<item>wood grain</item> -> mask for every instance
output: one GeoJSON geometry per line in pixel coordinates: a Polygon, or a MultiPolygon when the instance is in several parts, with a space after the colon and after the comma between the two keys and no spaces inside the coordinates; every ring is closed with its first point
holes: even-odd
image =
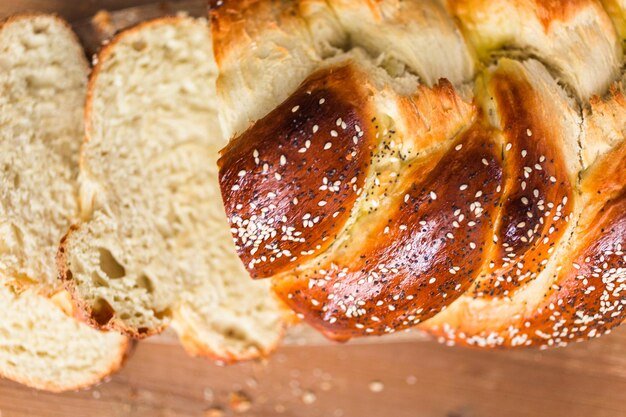
{"type": "Polygon", "coordinates": [[[0,381],[0,407],[2,417],[39,416],[43,417],[88,416],[98,417],[189,416],[220,416],[214,409],[221,406],[224,416],[347,417],[391,416],[396,417],[526,417],[530,416],[613,417],[626,415],[626,328],[599,340],[555,350],[482,351],[447,347],[431,342],[398,340],[390,343],[300,346],[286,346],[264,363],[257,362],[221,367],[202,359],[188,357],[178,345],[167,343],[143,343],[139,345],[123,371],[104,384],[90,391],[58,395],[36,392],[7,381],[0,381]],[[229,406],[229,394],[239,390],[245,392],[252,402],[249,412],[235,413],[229,406]],[[371,382],[382,383],[382,392],[371,392],[371,382]]]}

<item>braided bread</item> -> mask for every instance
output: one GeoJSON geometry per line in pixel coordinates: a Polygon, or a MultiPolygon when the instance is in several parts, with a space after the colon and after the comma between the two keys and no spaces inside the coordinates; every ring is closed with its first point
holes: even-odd
{"type": "Polygon", "coordinates": [[[559,346],[604,334],[624,319],[626,266],[626,103],[621,75],[624,8],[614,1],[604,7],[599,1],[476,0],[422,1],[301,0],[297,1],[249,0],[227,2],[211,11],[214,48],[220,72],[217,84],[223,130],[233,137],[219,159],[221,190],[239,256],[253,278],[271,278],[274,291],[303,319],[333,339],[390,333],[417,326],[446,342],[477,346],[559,346]]]}

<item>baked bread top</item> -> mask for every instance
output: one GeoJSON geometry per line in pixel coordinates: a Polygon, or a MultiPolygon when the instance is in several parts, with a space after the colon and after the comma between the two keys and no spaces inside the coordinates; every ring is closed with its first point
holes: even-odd
{"type": "Polygon", "coordinates": [[[561,345],[606,333],[623,319],[621,296],[625,271],[622,196],[625,165],[621,151],[626,121],[620,71],[623,60],[620,35],[600,2],[450,1],[444,7],[455,20],[427,18],[404,22],[403,15],[437,16],[441,2],[385,1],[369,4],[329,0],[328,24],[316,23],[317,27],[333,27],[336,39],[349,39],[317,47],[316,32],[306,25],[309,2],[258,1],[255,13],[230,1],[212,11],[213,21],[236,19],[250,28],[245,39],[224,30],[213,44],[219,60],[218,96],[228,115],[220,118],[224,131],[234,135],[220,158],[220,185],[239,256],[252,276],[272,279],[274,289],[289,306],[326,335],[337,339],[389,333],[418,325],[452,343],[486,346],[561,345]],[[435,43],[448,38],[450,51],[466,50],[459,57],[475,57],[475,61],[454,68],[467,68],[471,81],[450,71],[450,59],[458,54],[417,56],[398,46],[435,43]],[[299,23],[307,42],[280,30],[282,12],[299,23]],[[256,74],[272,77],[279,93],[267,95],[264,87],[244,82],[256,74]],[[288,71],[291,61],[304,52],[314,57],[296,71],[288,71]],[[265,54],[254,69],[245,65],[258,50],[265,54]],[[246,97],[244,111],[238,114],[235,97],[246,97]],[[451,36],[457,29],[447,21],[458,21],[463,37],[451,36]],[[265,33],[280,33],[281,44],[265,33]]]}

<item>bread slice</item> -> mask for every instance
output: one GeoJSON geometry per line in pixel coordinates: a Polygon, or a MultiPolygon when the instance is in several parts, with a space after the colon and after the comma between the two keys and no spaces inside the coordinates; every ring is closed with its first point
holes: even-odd
{"type": "Polygon", "coordinates": [[[78,155],[83,130],[82,109],[85,97],[88,64],[78,41],[70,28],[57,18],[46,16],[24,16],[13,18],[4,23],[0,32],[0,130],[2,136],[0,204],[0,275],[21,286],[36,285],[44,292],[54,292],[59,285],[54,260],[57,245],[65,230],[78,213],[77,187],[78,155]]]}
{"type": "Polygon", "coordinates": [[[251,281],[237,257],[221,202],[216,165],[219,150],[226,142],[218,125],[215,88],[216,70],[209,27],[206,20],[172,17],[146,22],[121,33],[101,51],[90,81],[86,112],[86,140],[82,152],[81,199],[84,219],[66,235],[59,250],[58,263],[67,287],[91,324],[100,328],[115,329],[139,338],[158,333],[172,322],[183,343],[191,353],[216,357],[226,361],[256,357],[273,349],[283,333],[282,307],[270,294],[269,283],[251,281]]]}
{"type": "Polygon", "coordinates": [[[32,288],[18,294],[9,286],[0,286],[0,305],[3,310],[0,326],[0,375],[15,381],[38,389],[56,392],[85,388],[97,383],[121,367],[128,351],[129,343],[127,338],[115,333],[97,331],[71,317],[71,301],[67,292],[61,291],[50,299],[37,294],[32,288]]]}
{"type": "Polygon", "coordinates": [[[36,388],[58,391],[81,388],[96,383],[120,367],[128,346],[128,339],[116,333],[105,333],[94,330],[74,319],[67,305],[67,293],[58,289],[55,261],[56,247],[65,230],[78,213],[77,192],[78,152],[83,132],[82,109],[85,97],[88,65],[79,43],[68,25],[57,17],[44,15],[25,15],[9,18],[0,28],[0,166],[0,303],[3,313],[0,317],[0,375],[36,388]],[[55,292],[53,299],[47,297],[55,292]]]}

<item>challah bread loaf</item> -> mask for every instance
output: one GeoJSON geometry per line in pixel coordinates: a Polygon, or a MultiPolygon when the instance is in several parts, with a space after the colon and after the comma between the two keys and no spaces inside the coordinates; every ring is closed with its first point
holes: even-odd
{"type": "Polygon", "coordinates": [[[98,61],[90,80],[86,114],[87,138],[82,150],[81,183],[82,222],[74,226],[63,240],[58,255],[59,268],[66,285],[88,321],[96,327],[116,329],[135,337],[143,337],[160,332],[171,322],[188,351],[227,360],[245,359],[265,354],[277,344],[283,331],[282,308],[269,292],[269,282],[252,282],[236,256],[220,200],[216,163],[218,151],[225,143],[217,121],[215,90],[216,71],[207,21],[184,18],[165,18],[144,23],[121,33],[98,54],[98,61]]]}
{"type": "Polygon", "coordinates": [[[82,138],[82,110],[85,97],[88,65],[77,39],[67,24],[57,17],[45,15],[24,15],[10,18],[0,25],[0,136],[2,140],[0,186],[0,305],[3,311],[0,322],[0,375],[36,388],[54,391],[77,389],[97,383],[120,367],[127,351],[128,340],[119,334],[99,332],[77,321],[67,302],[67,293],[58,289],[54,256],[59,240],[78,212],[77,195],[78,148],[82,138]]]}
{"type": "MultiPolygon", "coordinates": [[[[325,59],[280,105],[257,96],[251,101],[259,112],[248,130],[230,140],[219,162],[222,193],[240,259],[254,278],[272,277],[275,292],[302,317],[330,337],[341,338],[388,333],[417,325],[447,340],[482,346],[557,345],[602,334],[621,321],[620,282],[624,280],[623,234],[617,197],[624,186],[624,165],[616,161],[626,121],[614,102],[624,100],[618,87],[612,87],[613,97],[599,98],[616,78],[623,59],[618,36],[600,2],[551,2],[548,6],[532,1],[513,0],[494,2],[451,2],[447,4],[484,66],[475,79],[471,104],[460,81],[416,86],[413,90],[395,80],[417,70],[412,54],[393,53],[404,66],[385,66],[381,50],[365,47],[379,69],[353,51],[325,59]],[[606,294],[588,283],[604,271],[606,294]],[[607,177],[612,178],[613,195],[600,190],[607,177]],[[597,170],[611,177],[591,175],[594,165],[608,168],[597,170]],[[495,10],[512,12],[500,15],[487,12],[495,10]]],[[[365,42],[353,36],[345,49],[362,50],[359,44],[385,44],[385,13],[376,14],[399,4],[391,0],[378,3],[365,42]]],[[[219,64],[218,97],[236,97],[245,86],[232,85],[228,93],[219,88],[221,81],[245,70],[219,64]]],[[[238,8],[228,3],[213,11],[214,21],[238,8]]],[[[419,28],[432,22],[417,20],[407,34],[435,33],[419,28]]],[[[263,40],[263,31],[243,41],[242,48],[263,40]]],[[[338,19],[348,34],[355,20],[338,19]]],[[[403,2],[403,7],[421,7],[422,2],[403,2]]],[[[238,132],[243,125],[230,125],[223,130],[238,132]]],[[[445,74],[432,74],[419,80],[435,80],[445,74]]],[[[359,2],[346,2],[347,7],[359,8],[359,2]]],[[[239,45],[227,42],[230,54],[239,45]]],[[[216,40],[214,47],[218,56],[222,45],[216,40]]],[[[340,6],[332,9],[341,17],[340,6]]]]}

